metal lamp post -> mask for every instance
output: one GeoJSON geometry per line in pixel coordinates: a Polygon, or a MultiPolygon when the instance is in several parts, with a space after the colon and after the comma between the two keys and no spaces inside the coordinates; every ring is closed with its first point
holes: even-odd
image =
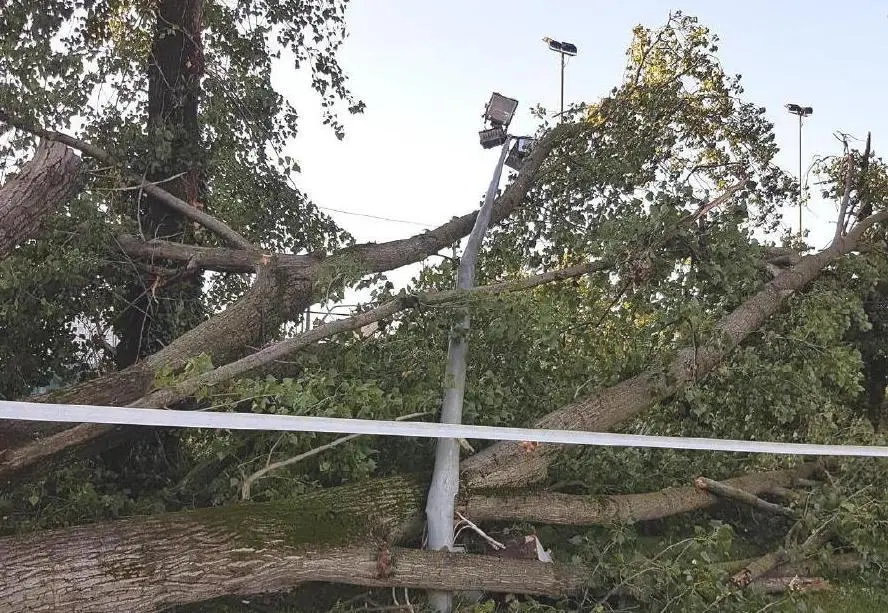
{"type": "Polygon", "coordinates": [[[564,107],[564,82],[565,60],[566,56],[573,56],[577,55],[577,46],[568,42],[554,40],[549,37],[544,37],[543,40],[548,45],[549,49],[560,54],[561,58],[560,86],[560,112],[559,116],[563,121],[564,107]]]}
{"type": "Polygon", "coordinates": [[[799,234],[801,237],[803,230],[802,220],[803,208],[803,189],[802,184],[803,180],[802,171],[802,134],[803,118],[810,116],[813,112],[813,107],[804,107],[794,103],[790,103],[785,105],[790,114],[798,115],[799,127],[799,234]]]}
{"type": "MultiPolygon", "coordinates": [[[[480,143],[486,150],[501,145],[501,152],[490,183],[459,263],[456,279],[456,288],[462,290],[470,288],[474,285],[475,263],[490,220],[493,204],[504,166],[511,157],[510,167],[520,167],[532,144],[532,139],[511,137],[506,133],[519,103],[515,100],[494,92],[482,116],[489,125],[479,132],[480,143]],[[513,151],[508,150],[514,139],[516,143],[513,151]]],[[[459,485],[459,440],[442,438],[436,442],[435,464],[426,505],[427,529],[427,547],[431,550],[452,550],[454,543],[454,527],[455,501],[459,485]]],[[[444,390],[440,419],[441,423],[460,424],[462,417],[468,347],[466,338],[470,328],[470,312],[463,306],[460,319],[451,327],[444,390]]],[[[439,613],[449,613],[452,609],[452,593],[433,590],[429,592],[429,605],[439,613]]]]}

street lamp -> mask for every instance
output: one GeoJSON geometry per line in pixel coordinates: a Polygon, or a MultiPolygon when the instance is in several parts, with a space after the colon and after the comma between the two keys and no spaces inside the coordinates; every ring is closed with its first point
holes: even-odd
{"type": "Polygon", "coordinates": [[[556,41],[548,37],[544,37],[543,42],[547,43],[549,49],[561,55],[561,100],[559,117],[563,119],[564,109],[564,82],[565,56],[576,56],[578,51],[576,46],[572,43],[561,41],[556,41]]]}
{"type": "Polygon", "coordinates": [[[485,109],[484,118],[490,122],[493,126],[501,126],[506,129],[511,121],[518,106],[518,101],[494,92],[491,97],[485,109]]]}
{"type": "Polygon", "coordinates": [[[500,125],[492,128],[479,131],[480,143],[484,149],[489,149],[504,144],[507,138],[505,130],[500,125]]]}
{"type": "Polygon", "coordinates": [[[792,103],[784,105],[790,113],[798,116],[799,122],[799,235],[802,236],[802,222],[803,200],[802,183],[803,179],[802,174],[802,132],[803,118],[812,115],[813,111],[813,107],[805,107],[792,103]]]}
{"type": "MultiPolygon", "coordinates": [[[[516,156],[525,156],[530,146],[528,137],[511,137],[506,133],[518,104],[516,100],[494,93],[484,112],[485,123],[491,124],[479,133],[481,145],[486,149],[501,145],[501,151],[482,205],[475,218],[474,224],[459,262],[457,273],[457,290],[473,288],[476,260],[491,218],[495,197],[512,140],[516,141],[516,156]]],[[[427,528],[427,548],[434,551],[453,550],[455,502],[459,484],[459,471],[460,445],[458,439],[440,438],[436,444],[435,463],[426,504],[427,528]]],[[[470,319],[468,309],[463,306],[461,319],[452,325],[445,374],[445,391],[440,414],[440,423],[458,424],[462,422],[466,370],[467,334],[470,327],[470,319]]],[[[450,613],[452,609],[452,593],[430,590],[427,601],[437,613],[450,613]]]]}
{"type": "Polygon", "coordinates": [[[508,138],[507,133],[508,126],[513,118],[518,105],[518,101],[494,92],[486,106],[482,118],[492,126],[479,131],[480,144],[486,149],[495,147],[504,144],[508,138]]]}

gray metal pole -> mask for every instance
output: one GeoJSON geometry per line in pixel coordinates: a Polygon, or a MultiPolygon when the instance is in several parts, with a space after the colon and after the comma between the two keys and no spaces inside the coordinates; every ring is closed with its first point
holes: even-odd
{"type": "MultiPolygon", "coordinates": [[[[427,524],[427,548],[431,550],[451,550],[453,546],[454,530],[455,499],[459,488],[459,441],[455,439],[439,439],[437,443],[435,465],[426,506],[427,524]]],[[[463,307],[462,319],[451,330],[445,379],[445,390],[441,412],[441,423],[456,424],[461,423],[466,374],[467,336],[470,329],[470,315],[467,307],[463,307]]],[[[500,180],[505,160],[508,154],[511,137],[507,137],[504,144],[483,204],[479,211],[458,267],[456,285],[457,289],[468,289],[474,285],[475,266],[478,253],[490,220],[492,205],[500,180]]],[[[441,613],[450,613],[452,606],[452,594],[448,592],[429,591],[429,602],[433,609],[441,613]]]]}
{"type": "Polygon", "coordinates": [[[803,190],[802,183],[803,179],[802,174],[802,130],[803,116],[800,112],[799,117],[799,232],[800,238],[803,234],[803,190]]]}
{"type": "Polygon", "coordinates": [[[562,123],[564,118],[564,83],[565,61],[565,54],[561,51],[561,77],[560,116],[562,123]]]}

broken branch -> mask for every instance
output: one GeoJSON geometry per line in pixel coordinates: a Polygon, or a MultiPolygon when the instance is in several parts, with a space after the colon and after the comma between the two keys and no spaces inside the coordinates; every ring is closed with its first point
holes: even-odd
{"type": "Polygon", "coordinates": [[[252,250],[206,247],[155,239],[146,241],[132,235],[118,235],[114,240],[123,253],[135,259],[149,260],[162,259],[184,263],[188,269],[210,270],[234,273],[250,273],[255,271],[258,267],[267,263],[272,258],[276,259],[277,266],[285,268],[307,267],[317,262],[317,258],[307,255],[297,255],[282,253],[270,253],[252,250]]]}
{"type": "MultiPolygon", "coordinates": [[[[199,224],[221,237],[232,245],[241,249],[249,250],[253,249],[252,244],[225,223],[180,199],[157,185],[146,181],[141,177],[133,173],[127,173],[127,179],[171,209],[199,224]]],[[[18,129],[51,141],[58,142],[78,150],[91,157],[109,164],[118,164],[113,155],[97,146],[60,132],[48,130],[11,115],[6,111],[0,109],[0,120],[18,129]]]]}
{"type": "Polygon", "coordinates": [[[698,489],[710,492],[722,497],[738,501],[742,503],[767,512],[793,518],[797,518],[797,513],[793,510],[784,506],[768,502],[749,492],[741,488],[700,476],[694,482],[694,486],[698,489]]]}

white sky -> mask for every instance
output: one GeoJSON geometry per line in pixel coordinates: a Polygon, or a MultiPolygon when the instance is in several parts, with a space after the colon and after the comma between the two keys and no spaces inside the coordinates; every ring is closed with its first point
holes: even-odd
{"type": "MultiPolygon", "coordinates": [[[[807,167],[814,154],[835,154],[841,151],[832,133],[838,130],[863,139],[870,129],[877,154],[888,137],[888,123],[884,109],[888,92],[884,64],[888,54],[888,5],[868,0],[841,3],[823,0],[796,1],[696,2],[671,3],[652,0],[625,2],[562,0],[555,2],[520,0],[425,2],[413,0],[354,0],[346,15],[350,34],[340,56],[355,94],[368,105],[365,114],[346,119],[347,135],[342,143],[321,123],[317,97],[307,88],[307,79],[284,68],[275,72],[276,85],[290,98],[302,115],[301,134],[292,150],[304,170],[295,182],[320,206],[435,225],[477,207],[490,178],[498,150],[483,151],[477,140],[483,107],[493,90],[521,101],[511,133],[532,132],[536,125],[527,109],[539,103],[556,112],[559,102],[559,59],[540,39],[546,35],[578,45],[580,55],[569,60],[566,75],[566,102],[597,100],[619,82],[632,27],[638,23],[654,28],[665,22],[670,9],[680,8],[687,14],[695,15],[721,37],[719,54],[728,73],[743,73],[747,99],[768,108],[782,152],[778,161],[795,176],[798,165],[797,117],[789,115],[782,106],[789,101],[815,108],[804,129],[804,163],[807,167]]],[[[359,240],[382,241],[409,235],[422,228],[405,224],[330,213],[359,240]]],[[[814,228],[814,244],[822,246],[830,234],[836,206],[814,197],[805,213],[805,225],[814,228]]],[[[784,217],[797,230],[797,210],[784,217]]]]}

